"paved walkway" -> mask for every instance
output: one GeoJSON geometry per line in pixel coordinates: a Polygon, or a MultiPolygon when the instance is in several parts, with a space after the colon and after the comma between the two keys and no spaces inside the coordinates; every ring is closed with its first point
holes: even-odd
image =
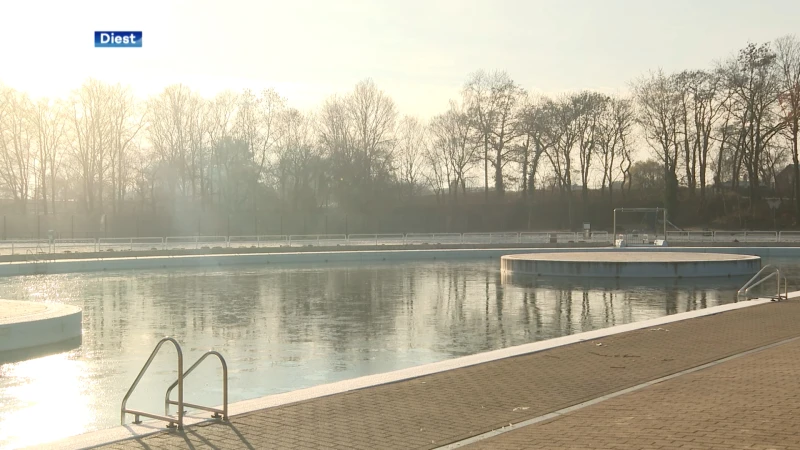
{"type": "MultiPolygon", "coordinates": [[[[210,423],[189,427],[185,433],[165,432],[111,444],[106,449],[219,448],[320,449],[431,449],[536,417],[677,372],[800,335],[800,301],[790,301],[763,305],[632,332],[396,383],[320,398],[232,417],[229,423],[210,423]]],[[[800,430],[791,430],[790,422],[800,407],[800,343],[791,343],[740,358],[572,412],[551,422],[532,425],[472,445],[477,448],[627,448],[674,448],[684,444],[690,448],[748,448],[749,443],[780,442],[776,445],[755,448],[797,448],[800,444],[800,430]],[[771,442],[765,437],[774,431],[771,442]]]]}
{"type": "Polygon", "coordinates": [[[616,397],[547,422],[527,426],[463,448],[467,450],[488,449],[671,449],[800,449],[800,431],[797,426],[800,407],[800,340],[785,344],[666,381],[632,393],[616,397]]]}

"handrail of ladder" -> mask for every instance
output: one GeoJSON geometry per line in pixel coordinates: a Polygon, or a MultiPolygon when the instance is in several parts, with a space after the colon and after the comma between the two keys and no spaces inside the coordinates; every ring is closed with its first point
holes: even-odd
{"type": "Polygon", "coordinates": [[[216,418],[228,419],[228,386],[227,365],[225,359],[219,352],[211,350],[205,353],[190,367],[186,371],[182,376],[168,387],[165,397],[165,414],[169,416],[169,405],[177,405],[180,409],[182,404],[187,407],[208,411],[214,413],[211,417],[216,418]],[[216,356],[219,360],[221,364],[223,375],[223,409],[219,409],[178,401],[174,401],[170,400],[170,396],[173,389],[183,380],[210,355],[216,356]]]}
{"type": "Polygon", "coordinates": [[[140,416],[166,421],[168,422],[167,427],[172,428],[177,427],[178,431],[183,429],[183,417],[184,413],[183,390],[184,385],[183,380],[183,356],[181,348],[177,340],[171,337],[165,337],[158,342],[150,356],[126,394],[123,399],[121,409],[121,424],[125,425],[125,417],[126,413],[132,414],[136,417],[133,423],[141,423],[140,416]],[[163,344],[170,341],[176,348],[178,360],[178,379],[177,383],[178,389],[178,411],[177,418],[165,415],[163,416],[138,410],[126,409],[126,403],[163,344]]]}
{"type": "Polygon", "coordinates": [[[776,277],[777,285],[777,289],[776,296],[771,298],[774,300],[788,299],[788,283],[786,277],[782,275],[780,269],[776,266],[770,264],[763,267],[746,283],[737,291],[737,298],[743,294],[746,296],[751,289],[763,283],[772,277],[776,277]],[[771,273],[757,281],[756,280],[767,270],[771,270],[771,273]],[[783,296],[781,293],[781,281],[784,281],[784,289],[783,296]]]}

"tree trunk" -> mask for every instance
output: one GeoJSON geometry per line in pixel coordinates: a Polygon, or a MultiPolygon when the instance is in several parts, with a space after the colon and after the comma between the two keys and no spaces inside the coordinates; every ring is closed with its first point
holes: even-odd
{"type": "Polygon", "coordinates": [[[495,172],[495,187],[496,193],[498,197],[502,197],[504,194],[504,188],[502,166],[502,148],[497,149],[495,172]]]}
{"type": "Polygon", "coordinates": [[[484,170],[485,192],[485,202],[488,203],[489,201],[488,174],[488,134],[484,134],[484,170]]]}

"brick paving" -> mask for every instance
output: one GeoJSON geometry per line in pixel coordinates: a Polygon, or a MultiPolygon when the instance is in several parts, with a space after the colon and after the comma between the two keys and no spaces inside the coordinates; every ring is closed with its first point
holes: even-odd
{"type": "MultiPolygon", "coordinates": [[[[430,449],[529,419],[654,379],[772,343],[800,335],[800,302],[790,301],[757,306],[626,333],[535,353],[408,380],[257,411],[232,417],[229,423],[208,423],[190,427],[183,433],[169,431],[103,446],[110,449],[234,448],[307,449],[430,449]]],[[[716,445],[713,423],[697,417],[705,414],[705,403],[692,407],[691,400],[728,396],[728,378],[723,378],[712,390],[707,382],[696,395],[689,392],[683,395],[687,403],[686,415],[675,421],[677,433],[671,431],[670,410],[674,395],[664,394],[660,405],[651,405],[663,418],[640,426],[661,427],[663,435],[680,436],[663,444],[672,449],[676,442],[694,445],[686,422],[692,422],[716,445]]],[[[568,415],[547,424],[533,425],[486,441],[482,445],[495,449],[494,442],[513,448],[526,448],[530,439],[523,432],[551,427],[573,416],[568,415]]],[[[624,422],[634,413],[618,417],[603,417],[607,421],[620,421],[608,433],[614,445],[622,445],[639,435],[632,427],[630,437],[624,422]]],[[[727,413],[741,429],[753,429],[752,423],[761,419],[753,411],[742,408],[727,413]]],[[[761,411],[781,400],[793,409],[800,401],[787,390],[782,397],[760,400],[761,411]]],[[[772,350],[734,360],[744,362],[792,348],[787,344],[772,350]]],[[[562,441],[561,448],[580,448],[583,443],[562,441]]],[[[550,441],[537,441],[536,448],[551,448],[550,441]]],[[[573,413],[591,412],[606,402],[573,413]]],[[[663,383],[638,392],[660,389],[669,384],[663,383]]],[[[698,375],[685,375],[675,380],[695,379],[698,375]]],[[[651,400],[642,400],[639,405],[646,408],[651,400]]],[[[640,394],[617,397],[617,402],[640,394]]],[[[740,376],[748,369],[741,369],[732,376],[740,376]]],[[[787,367],[785,377],[794,375],[787,367]]],[[[624,406],[616,411],[625,415],[624,406]]],[[[583,427],[594,428],[590,422],[583,427]]]]}
{"type": "Polygon", "coordinates": [[[469,450],[491,449],[498,450],[525,449],[767,449],[800,449],[800,430],[796,427],[800,412],[800,340],[789,343],[719,364],[715,366],[668,380],[570,413],[553,420],[524,427],[462,448],[469,450]]]}

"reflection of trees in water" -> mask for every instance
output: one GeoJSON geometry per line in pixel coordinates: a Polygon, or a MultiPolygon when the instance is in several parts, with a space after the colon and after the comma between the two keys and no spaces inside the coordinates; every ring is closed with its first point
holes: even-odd
{"type": "Polygon", "coordinates": [[[413,290],[409,285],[404,268],[376,267],[351,267],[312,271],[285,271],[276,282],[280,300],[279,321],[281,328],[281,338],[291,343],[314,342],[325,342],[338,352],[348,353],[358,349],[353,346],[354,341],[365,347],[378,348],[386,346],[387,337],[395,335],[397,315],[401,310],[413,315],[414,304],[404,292],[413,290]]]}

